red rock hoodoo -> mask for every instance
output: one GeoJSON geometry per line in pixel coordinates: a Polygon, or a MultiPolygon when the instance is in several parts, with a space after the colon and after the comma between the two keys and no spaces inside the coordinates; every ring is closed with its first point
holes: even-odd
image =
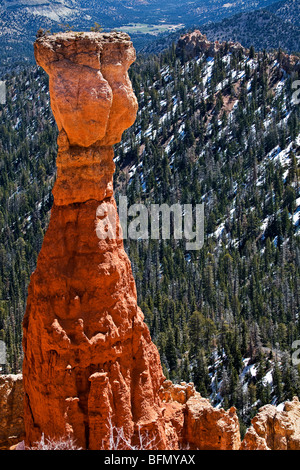
{"type": "MultiPolygon", "coordinates": [[[[136,289],[129,260],[124,250],[122,237],[110,238],[99,237],[99,232],[104,233],[103,217],[111,208],[116,214],[116,206],[113,195],[113,145],[120,141],[123,131],[134,123],[137,110],[137,101],[132,89],[127,70],[135,59],[135,52],[129,37],[122,33],[76,33],[72,32],[40,37],[35,44],[35,55],[37,62],[49,75],[51,105],[59,130],[57,168],[57,179],[53,190],[54,200],[50,222],[29,288],[27,306],[23,327],[23,346],[24,352],[23,375],[25,400],[24,414],[26,445],[32,445],[43,435],[53,438],[70,435],[82,449],[109,449],[112,429],[122,429],[127,442],[137,446],[139,436],[147,434],[153,449],[173,449],[192,439],[191,448],[205,448],[202,437],[197,438],[197,433],[204,429],[200,421],[211,424],[210,446],[217,448],[239,449],[240,444],[239,426],[235,411],[214,410],[206,399],[194,405],[196,393],[191,385],[184,385],[175,396],[176,387],[165,381],[157,349],[152,342],[141,311],[137,305],[136,289]],[[222,434],[225,429],[230,433],[227,441],[222,434]],[[221,435],[219,441],[213,438],[214,431],[221,435]]],[[[120,235],[118,218],[116,233],[120,235]]]]}

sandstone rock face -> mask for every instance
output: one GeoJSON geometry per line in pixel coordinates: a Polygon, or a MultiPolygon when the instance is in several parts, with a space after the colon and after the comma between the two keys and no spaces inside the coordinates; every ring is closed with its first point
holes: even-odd
{"type": "Polygon", "coordinates": [[[184,430],[184,441],[188,443],[191,449],[204,450],[238,450],[241,443],[239,429],[239,423],[235,408],[233,407],[226,411],[212,407],[208,400],[203,398],[199,394],[187,400],[186,409],[186,414],[184,430]]]}
{"type": "Polygon", "coordinates": [[[287,54],[282,52],[281,55],[281,65],[282,69],[286,71],[289,74],[300,71],[300,61],[298,56],[287,54]]]}
{"type": "Polygon", "coordinates": [[[165,415],[171,417],[173,426],[177,431],[177,439],[183,448],[188,447],[189,449],[202,450],[238,450],[241,444],[240,437],[239,421],[234,407],[227,411],[214,408],[207,399],[203,398],[194,388],[194,384],[190,383],[172,384],[172,381],[165,381],[162,386],[160,391],[160,395],[166,404],[166,410],[165,415]],[[181,403],[181,407],[177,405],[181,403]]]}
{"type": "MultiPolygon", "coordinates": [[[[185,55],[190,58],[195,57],[201,53],[207,53],[207,55],[213,57],[220,49],[225,47],[225,42],[221,43],[218,41],[212,42],[208,41],[207,37],[198,30],[196,30],[191,33],[184,34],[180,38],[177,45],[177,53],[179,54],[184,51],[185,55]]],[[[243,48],[241,44],[229,41],[226,46],[228,49],[228,51],[243,50],[243,48]]]]}
{"type": "Polygon", "coordinates": [[[132,125],[135,120],[137,108],[137,102],[127,73],[129,66],[135,61],[135,51],[128,35],[120,33],[101,34],[97,33],[63,33],[38,39],[35,44],[35,55],[37,63],[46,70],[49,75],[51,105],[59,130],[66,132],[70,146],[89,147],[97,142],[97,147],[110,146],[120,141],[123,131],[132,125]]]}
{"type": "MultiPolygon", "coordinates": [[[[195,389],[193,383],[173,384],[170,380],[165,380],[159,390],[159,395],[161,399],[163,426],[166,444],[166,448],[175,450],[184,448],[204,450],[210,449],[221,450],[235,450],[239,448],[240,442],[240,435],[237,417],[234,408],[227,412],[222,409],[218,410],[214,409],[207,399],[202,398],[195,389]]],[[[23,407],[23,389],[22,374],[0,377],[0,403],[1,407],[0,420],[0,449],[13,449],[24,450],[24,442],[20,442],[24,436],[23,407]]],[[[92,387],[89,398],[90,411],[89,424],[90,428],[97,431],[90,434],[92,440],[102,426],[104,435],[107,429],[103,420],[103,415],[107,414],[107,403],[108,397],[105,389],[108,382],[106,373],[95,373],[89,377],[92,387]],[[100,393],[104,388],[104,393],[100,393]]],[[[67,405],[67,416],[76,415],[79,401],[78,397],[71,397],[66,399],[67,405]]],[[[78,436],[84,431],[75,420],[72,425],[66,420],[66,434],[78,436]]]]}
{"type": "Polygon", "coordinates": [[[137,101],[132,89],[127,70],[135,59],[135,51],[127,35],[120,33],[103,34],[95,33],[63,33],[38,39],[34,45],[36,61],[49,75],[49,84],[52,110],[60,132],[58,144],[59,148],[57,163],[57,181],[53,192],[56,205],[64,205],[91,200],[101,201],[113,195],[113,186],[112,179],[115,167],[113,161],[113,145],[121,140],[122,132],[134,123],[137,110],[137,101]]]}
{"type": "Polygon", "coordinates": [[[162,400],[167,403],[175,401],[182,404],[186,404],[189,398],[193,396],[197,393],[194,387],[193,383],[186,384],[184,381],[180,384],[174,384],[169,380],[165,380],[160,390],[160,395],[162,400]]]}
{"type": "MultiPolygon", "coordinates": [[[[206,448],[203,439],[192,436],[193,432],[202,432],[207,414],[211,414],[210,425],[225,430],[236,417],[221,410],[215,413],[207,400],[201,400],[201,411],[197,405],[200,395],[196,393],[192,384],[176,386],[165,381],[157,349],[152,342],[141,311],[137,305],[136,288],[129,260],[124,250],[120,226],[113,194],[113,145],[121,139],[122,132],[135,121],[137,103],[126,71],[136,56],[128,35],[120,33],[64,33],[40,38],[35,43],[36,60],[49,74],[52,109],[60,132],[58,140],[57,179],[53,190],[54,200],[50,222],[29,288],[26,313],[23,324],[23,346],[24,352],[23,377],[25,398],[24,416],[27,446],[31,446],[42,437],[57,438],[70,435],[82,449],[110,449],[112,435],[115,430],[122,430],[123,441],[137,447],[142,436],[146,436],[153,449],[177,449],[191,438],[192,446],[206,448]]],[[[235,449],[234,438],[219,440],[215,447],[235,449]]],[[[236,439],[239,440],[239,428],[235,427],[236,439]]]]}
{"type": "Polygon", "coordinates": [[[0,375],[0,449],[6,449],[19,441],[23,438],[24,434],[23,405],[24,396],[23,389],[22,377],[21,373],[16,375],[0,375]]]}
{"type": "Polygon", "coordinates": [[[266,405],[260,409],[258,415],[253,418],[251,427],[247,431],[241,446],[241,450],[300,450],[300,403],[298,398],[294,397],[292,401],[285,402],[283,411],[278,411],[274,405],[266,405]]]}
{"type": "Polygon", "coordinates": [[[37,267],[31,278],[26,312],[23,325],[25,413],[26,445],[32,445],[43,433],[51,438],[71,434],[80,447],[92,449],[108,448],[111,427],[123,428],[126,440],[134,440],[138,430],[147,429],[148,433],[155,435],[160,447],[167,446],[162,424],[162,413],[158,391],[164,379],[157,349],[152,342],[141,311],[137,306],[136,291],[130,263],[123,247],[113,194],[112,178],[114,170],[112,145],[120,140],[123,131],[135,121],[137,103],[127,73],[128,68],[135,58],[135,52],[127,35],[120,33],[105,34],[95,33],[64,33],[37,39],[35,46],[36,61],[49,73],[52,109],[60,131],[57,180],[53,191],[54,199],[50,222],[38,260],[37,267]],[[116,216],[116,239],[105,238],[103,219],[110,209],[116,216]]]}

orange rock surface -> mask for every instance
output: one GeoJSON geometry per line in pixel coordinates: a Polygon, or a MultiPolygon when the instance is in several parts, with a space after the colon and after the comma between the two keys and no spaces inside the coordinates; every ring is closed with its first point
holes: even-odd
{"type": "Polygon", "coordinates": [[[177,46],[177,53],[179,54],[184,53],[188,57],[196,57],[201,53],[205,53],[210,56],[214,57],[219,50],[226,47],[231,52],[244,49],[240,43],[231,41],[221,43],[217,41],[212,42],[207,39],[206,35],[204,35],[198,30],[194,30],[193,32],[187,33],[182,35],[178,41],[177,46]]]}
{"type": "Polygon", "coordinates": [[[235,408],[233,407],[228,410],[214,408],[207,399],[203,398],[195,389],[193,383],[188,383],[174,384],[170,381],[165,381],[162,385],[160,392],[160,396],[166,404],[166,417],[168,416],[177,434],[177,440],[182,447],[197,450],[239,450],[241,444],[239,423],[235,408]]]}
{"type": "Polygon", "coordinates": [[[300,450],[300,403],[298,397],[294,397],[292,401],[288,401],[284,403],[284,407],[282,411],[278,411],[276,407],[272,405],[266,405],[261,408],[256,416],[252,420],[252,425],[247,431],[241,446],[241,450],[300,450]]]}
{"type": "Polygon", "coordinates": [[[24,436],[23,405],[23,395],[22,374],[12,375],[4,375],[0,374],[0,449],[6,449],[21,440],[24,436]]]}
{"type": "Polygon", "coordinates": [[[122,33],[62,33],[37,39],[35,47],[36,60],[49,74],[52,109],[60,132],[58,140],[57,179],[53,190],[54,200],[50,222],[29,288],[27,306],[23,324],[23,346],[24,352],[23,375],[25,401],[24,416],[27,447],[31,446],[44,435],[53,438],[70,435],[82,449],[110,449],[113,430],[122,429],[124,441],[137,446],[141,436],[145,435],[155,449],[175,449],[192,441],[193,447],[205,448],[202,438],[194,435],[203,431],[208,413],[212,427],[210,439],[214,439],[214,424],[218,433],[230,429],[230,439],[219,439],[214,447],[232,449],[239,445],[239,430],[234,412],[214,411],[207,400],[200,399],[191,385],[182,385],[179,391],[170,382],[165,383],[158,352],[151,339],[141,311],[137,305],[136,289],[129,260],[124,250],[113,192],[113,145],[121,139],[122,132],[134,122],[137,110],[137,103],[127,73],[128,68],[135,58],[135,52],[128,36],[122,33]],[[116,238],[104,238],[105,232],[109,227],[102,222],[110,211],[116,215],[116,238]]]}

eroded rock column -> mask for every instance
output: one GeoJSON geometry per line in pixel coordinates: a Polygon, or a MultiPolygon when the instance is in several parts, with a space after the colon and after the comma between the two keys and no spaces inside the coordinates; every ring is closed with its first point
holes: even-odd
{"type": "MultiPolygon", "coordinates": [[[[49,74],[51,105],[59,130],[57,168],[57,179],[53,190],[54,200],[50,222],[30,285],[23,327],[25,414],[26,445],[31,445],[44,434],[54,438],[70,434],[82,448],[93,449],[108,448],[112,428],[122,428],[128,442],[137,443],[139,432],[147,431],[156,448],[167,448],[159,390],[164,378],[157,349],[152,342],[141,311],[137,305],[136,290],[130,263],[124,249],[121,237],[100,239],[97,234],[99,206],[116,209],[113,193],[113,145],[120,141],[123,131],[134,123],[137,110],[137,102],[132,89],[127,70],[135,59],[135,52],[128,36],[122,33],[62,33],[40,38],[35,43],[35,60],[49,74]]],[[[120,229],[117,219],[117,236],[120,229]]]]}

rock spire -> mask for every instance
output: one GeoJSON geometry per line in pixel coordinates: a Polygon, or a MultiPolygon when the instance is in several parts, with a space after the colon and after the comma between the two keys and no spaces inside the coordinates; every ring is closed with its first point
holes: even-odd
{"type": "Polygon", "coordinates": [[[113,193],[113,145],[120,141],[123,131],[135,122],[137,103],[127,72],[135,57],[135,51],[129,37],[123,33],[76,33],[72,32],[40,37],[35,43],[36,62],[48,73],[52,110],[59,129],[57,167],[57,178],[53,191],[54,199],[49,226],[39,255],[36,269],[31,278],[23,327],[24,364],[23,362],[25,444],[30,447],[44,435],[54,439],[70,435],[80,448],[94,450],[111,448],[114,431],[122,431],[123,438],[119,448],[150,443],[152,449],[177,449],[187,444],[194,448],[205,448],[205,435],[209,434],[207,438],[207,448],[238,449],[240,445],[239,425],[235,410],[216,410],[196,392],[192,384],[174,385],[164,378],[157,348],[152,342],[141,311],[137,304],[136,288],[129,260],[124,250],[119,223],[116,215],[116,237],[104,237],[107,226],[103,222],[107,213],[117,213],[113,193]]]}

